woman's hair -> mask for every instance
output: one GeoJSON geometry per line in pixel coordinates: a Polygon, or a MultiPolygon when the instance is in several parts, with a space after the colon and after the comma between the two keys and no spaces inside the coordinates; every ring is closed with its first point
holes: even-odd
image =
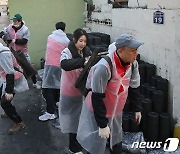
{"type": "Polygon", "coordinates": [[[80,28],[79,28],[75,30],[73,34],[74,42],[77,43],[77,42],[82,35],[85,35],[88,41],[88,36],[86,31],[80,28]]]}
{"type": "Polygon", "coordinates": [[[65,30],[66,24],[63,22],[57,22],[55,26],[56,28],[56,30],[61,29],[63,32],[65,30]]]}

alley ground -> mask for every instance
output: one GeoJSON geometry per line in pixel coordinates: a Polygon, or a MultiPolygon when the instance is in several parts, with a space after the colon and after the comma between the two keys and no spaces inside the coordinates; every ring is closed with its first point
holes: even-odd
{"type": "MultiPolygon", "coordinates": [[[[11,127],[12,123],[11,119],[5,118],[0,118],[0,153],[3,154],[65,154],[64,149],[66,152],[66,148],[68,144],[68,137],[66,134],[62,134],[59,129],[56,128],[52,126],[52,125],[54,121],[44,122],[42,122],[38,121],[38,116],[42,114],[44,107],[45,109],[45,104],[41,97],[41,95],[40,90],[38,90],[32,87],[29,88],[31,89],[21,94],[17,94],[14,99],[14,104],[17,108],[17,112],[21,115],[23,120],[26,125],[26,128],[17,134],[13,135],[8,135],[7,132],[10,127],[11,127]]],[[[0,112],[1,113],[2,113],[2,109],[1,107],[0,112]]]]}

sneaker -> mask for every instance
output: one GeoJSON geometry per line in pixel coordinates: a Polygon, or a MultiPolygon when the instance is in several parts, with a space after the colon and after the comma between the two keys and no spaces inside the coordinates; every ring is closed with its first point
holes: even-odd
{"type": "Polygon", "coordinates": [[[5,112],[1,114],[1,118],[8,118],[8,116],[5,112]]]}
{"type": "Polygon", "coordinates": [[[81,151],[74,153],[76,152],[73,152],[69,149],[70,154],[83,154],[83,152],[81,151]]]}
{"type": "Polygon", "coordinates": [[[41,89],[41,87],[38,83],[37,81],[34,85],[33,83],[33,87],[37,89],[41,89]]]}
{"type": "Polygon", "coordinates": [[[55,114],[51,114],[47,112],[46,111],[43,115],[39,116],[39,120],[42,121],[52,120],[56,118],[57,116],[55,114]]]}
{"type": "Polygon", "coordinates": [[[25,128],[25,124],[23,122],[19,123],[15,123],[15,121],[10,129],[9,128],[8,134],[12,135],[15,134],[21,130],[25,128]]]}

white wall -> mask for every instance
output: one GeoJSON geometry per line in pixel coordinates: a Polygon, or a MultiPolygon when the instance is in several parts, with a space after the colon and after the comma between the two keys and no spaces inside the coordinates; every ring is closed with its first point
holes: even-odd
{"type": "Polygon", "coordinates": [[[7,1],[9,0],[0,0],[0,5],[7,5],[7,1]]]}
{"type": "Polygon", "coordinates": [[[6,12],[7,10],[7,9],[6,5],[0,5],[0,12],[3,13],[1,12],[6,12]]]}
{"type": "Polygon", "coordinates": [[[98,32],[102,32],[107,33],[111,35],[111,42],[115,41],[118,36],[123,33],[127,33],[135,35],[139,39],[145,42],[145,43],[139,50],[142,59],[157,66],[157,74],[169,80],[169,111],[175,119],[180,112],[180,75],[180,35],[180,0],[139,0],[139,3],[137,5],[137,1],[129,0],[129,8],[120,8],[112,9],[112,6],[108,6],[111,4],[107,4],[107,0],[95,0],[93,1],[96,6],[101,8],[101,12],[92,12],[92,19],[96,19],[103,20],[108,18],[112,20],[112,26],[103,25],[92,22],[93,23],[86,23],[86,26],[91,28],[92,31],[98,32]],[[153,24],[153,13],[159,9],[164,12],[164,24],[153,24]],[[160,8],[165,8],[161,10],[160,8]]]}

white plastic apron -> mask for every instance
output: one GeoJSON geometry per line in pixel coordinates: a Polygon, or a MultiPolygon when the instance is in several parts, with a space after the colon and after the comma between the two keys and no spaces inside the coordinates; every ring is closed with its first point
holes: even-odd
{"type": "MultiPolygon", "coordinates": [[[[7,29],[7,31],[11,39],[18,39],[27,38],[25,39],[29,40],[29,31],[28,29],[24,24],[16,33],[12,27],[12,25],[10,25],[7,29]]],[[[10,47],[11,47],[16,51],[21,50],[24,54],[28,53],[28,46],[27,44],[21,45],[16,44],[12,42],[10,43],[10,47]]]]}
{"type": "MultiPolygon", "coordinates": [[[[82,70],[82,68],[78,69],[77,69],[70,71],[65,71],[62,69],[61,79],[60,94],[60,100],[59,111],[61,130],[64,133],[77,133],[78,124],[81,111],[82,108],[83,98],[82,94],[75,88],[75,83],[78,77],[82,70]]],[[[71,58],[72,55],[71,54],[68,48],[67,47],[64,51],[68,56],[69,57],[71,58]]]]}
{"type": "Polygon", "coordinates": [[[60,83],[61,73],[60,62],[61,52],[68,46],[69,40],[66,35],[61,29],[53,31],[51,35],[49,35],[47,44],[46,53],[45,63],[43,77],[42,87],[45,88],[60,89],[60,83]]]}
{"type": "MultiPolygon", "coordinates": [[[[118,83],[117,80],[117,76],[115,80],[114,81],[113,76],[109,84],[112,86],[107,87],[105,94],[106,94],[106,98],[104,101],[106,106],[107,111],[107,115],[105,116],[109,118],[109,126],[111,131],[110,138],[110,146],[112,149],[112,146],[122,141],[122,110],[126,101],[128,93],[128,89],[130,80],[131,73],[131,68],[129,68],[128,70],[127,68],[125,75],[119,79],[118,83]],[[110,110],[107,109],[111,104],[111,100],[115,99],[113,105],[113,110],[109,109],[110,110]],[[122,84],[124,91],[118,94],[119,90],[119,89],[122,84]],[[113,97],[110,96],[112,95],[113,97]]],[[[89,100],[91,100],[91,96],[92,92],[89,92],[87,97],[86,98],[85,103],[83,103],[83,107],[80,118],[77,136],[77,138],[82,147],[92,154],[104,154],[106,148],[106,144],[107,140],[100,137],[99,138],[98,131],[98,127],[95,120],[94,115],[92,108],[92,105],[89,100]]]]}
{"type": "MultiPolygon", "coordinates": [[[[21,69],[12,53],[11,52],[7,50],[8,51],[6,51],[2,53],[0,53],[0,73],[1,83],[3,86],[2,91],[2,95],[5,94],[6,82],[6,75],[7,73],[12,74],[14,74],[14,91],[12,92],[16,93],[19,93],[25,91],[29,89],[27,81],[22,73],[14,70],[14,67],[18,68],[20,71],[21,69]]],[[[5,48],[6,50],[6,47],[5,48]]]]}

